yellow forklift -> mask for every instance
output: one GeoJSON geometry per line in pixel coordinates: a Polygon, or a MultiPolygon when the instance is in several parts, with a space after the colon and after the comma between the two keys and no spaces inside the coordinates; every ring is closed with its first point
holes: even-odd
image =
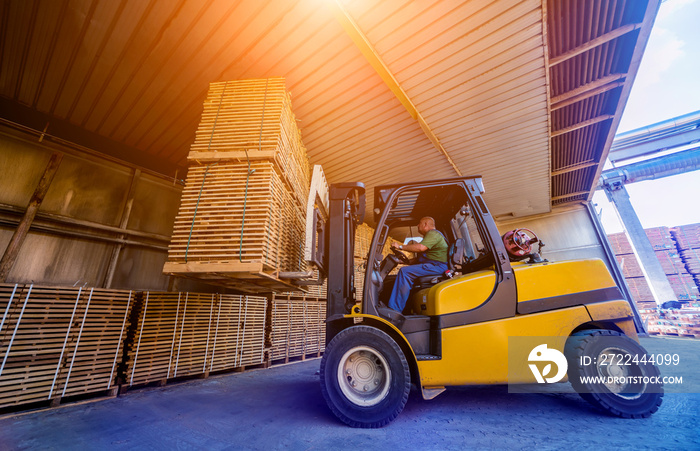
{"type": "Polygon", "coordinates": [[[380,428],[395,419],[405,406],[413,383],[426,399],[432,399],[450,386],[537,383],[555,379],[547,375],[567,370],[569,382],[584,399],[610,414],[622,417],[647,417],[659,409],[663,394],[658,370],[639,343],[631,309],[602,260],[596,259],[550,262],[540,257],[539,240],[531,230],[517,229],[501,235],[483,199],[484,188],[481,177],[460,178],[377,187],[374,193],[374,220],[376,227],[368,255],[361,302],[355,291],[354,246],[356,226],[364,222],[365,190],[362,183],[342,183],[329,186],[327,212],[314,211],[310,259],[327,279],[326,349],[319,369],[322,393],[331,411],[341,420],[352,427],[380,428]],[[416,234],[413,227],[425,216],[431,216],[449,244],[448,271],[444,274],[417,279],[403,313],[387,308],[397,267],[410,261],[399,249],[382,254],[388,239],[403,241],[416,234]],[[513,347],[529,337],[549,337],[555,341],[521,352],[533,371],[514,372],[513,347]],[[553,357],[545,369],[533,368],[537,360],[546,361],[546,351],[566,356],[565,363],[553,357]]]}

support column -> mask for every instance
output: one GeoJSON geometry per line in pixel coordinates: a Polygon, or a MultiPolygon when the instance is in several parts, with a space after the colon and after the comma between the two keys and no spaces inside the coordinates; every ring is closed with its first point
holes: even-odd
{"type": "Polygon", "coordinates": [[[670,301],[678,301],[676,296],[648,238],[630,201],[629,195],[624,185],[624,175],[620,174],[616,176],[609,176],[604,178],[604,189],[609,200],[615,205],[617,213],[625,229],[626,234],[631,243],[634,254],[640,262],[642,271],[646,279],[649,283],[652,294],[658,306],[670,301]]]}
{"type": "MultiPolygon", "coordinates": [[[[127,193],[126,200],[121,216],[119,229],[126,229],[130,216],[133,205],[136,185],[140,178],[141,173],[141,169],[135,169],[129,189],[127,193]]],[[[124,246],[124,244],[117,244],[113,250],[108,267],[103,285],[106,288],[112,288],[112,283],[120,253],[124,246]]],[[[124,239],[126,235],[120,235],[118,239],[124,239]]]]}
{"type": "Polygon", "coordinates": [[[15,264],[23,243],[28,233],[32,223],[50,186],[64,155],[55,151],[51,156],[46,168],[31,198],[23,217],[15,230],[0,262],[0,283],[4,283],[9,273],[15,264]]]}

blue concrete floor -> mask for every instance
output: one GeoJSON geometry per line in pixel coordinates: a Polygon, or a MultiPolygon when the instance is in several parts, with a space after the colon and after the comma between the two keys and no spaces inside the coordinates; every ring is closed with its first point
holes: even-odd
{"type": "MultiPolygon", "coordinates": [[[[208,450],[229,449],[386,449],[393,446],[408,449],[656,449],[683,450],[700,449],[700,393],[667,393],[660,410],[650,418],[639,420],[619,419],[601,414],[574,393],[509,393],[506,386],[452,388],[432,401],[423,401],[415,390],[401,415],[385,428],[373,430],[352,429],[338,422],[327,408],[321,394],[317,374],[321,359],[317,359],[269,369],[215,376],[160,387],[135,390],[116,398],[9,416],[0,418],[0,449],[204,449],[208,450]]],[[[700,341],[653,339],[652,344],[645,344],[650,351],[684,348],[683,354],[693,352],[700,357],[700,341]]],[[[700,372],[696,372],[687,379],[700,378],[700,372]]]]}

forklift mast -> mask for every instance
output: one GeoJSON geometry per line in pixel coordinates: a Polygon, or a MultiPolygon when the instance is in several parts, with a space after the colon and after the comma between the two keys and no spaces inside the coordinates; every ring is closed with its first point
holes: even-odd
{"type": "Polygon", "coordinates": [[[326,253],[324,265],[327,271],[327,323],[348,314],[355,303],[354,264],[354,246],[356,227],[364,221],[365,207],[365,188],[363,183],[339,183],[330,185],[328,226],[324,237],[326,253]]]}

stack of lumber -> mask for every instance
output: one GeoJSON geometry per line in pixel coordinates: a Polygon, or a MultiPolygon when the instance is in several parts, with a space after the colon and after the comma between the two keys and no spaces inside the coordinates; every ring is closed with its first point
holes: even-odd
{"type": "Polygon", "coordinates": [[[678,300],[695,300],[699,298],[699,293],[698,288],[692,276],[688,274],[678,274],[676,275],[667,275],[670,284],[676,295],[678,300]]]}
{"type": "Polygon", "coordinates": [[[679,249],[700,249],[700,224],[691,224],[687,225],[672,228],[671,231],[679,249]]]}
{"type": "Polygon", "coordinates": [[[201,374],[263,363],[264,356],[265,322],[267,299],[263,297],[232,295],[156,292],[145,292],[142,301],[137,308],[138,324],[128,350],[126,380],[129,385],[139,384],[201,374]]]}
{"type": "Polygon", "coordinates": [[[296,286],[279,279],[280,272],[304,272],[305,211],[310,181],[310,167],[283,78],[262,80],[243,80],[211,84],[196,138],[188,158],[190,166],[172,236],[164,273],[199,279],[248,293],[295,290],[296,286]]]}
{"type": "Polygon", "coordinates": [[[700,224],[691,224],[672,228],[671,231],[676,241],[679,252],[685,266],[694,280],[696,286],[700,286],[700,224]]]}
{"type": "MultiPolygon", "coordinates": [[[[689,270],[688,261],[683,256],[683,251],[676,238],[680,235],[688,236],[687,228],[678,228],[659,227],[644,230],[665,273],[674,292],[679,300],[689,300],[698,298],[698,287],[689,270]]],[[[607,235],[614,253],[634,299],[639,309],[655,308],[656,306],[650,289],[645,279],[639,262],[633,252],[632,247],[624,233],[607,235]]],[[[691,241],[686,238],[687,242],[691,241]]]]}
{"type": "Polygon", "coordinates": [[[670,228],[662,227],[645,230],[671,286],[678,300],[685,304],[681,309],[659,309],[655,302],[650,289],[643,275],[639,264],[624,233],[608,235],[612,247],[643,320],[647,323],[649,333],[656,334],[700,337],[700,306],[697,302],[700,296],[700,223],[670,228]]]}
{"type": "Polygon", "coordinates": [[[657,335],[683,336],[687,337],[700,338],[700,302],[692,301],[677,309],[645,310],[640,312],[645,320],[647,326],[647,330],[650,334],[657,335]]]}
{"type": "Polygon", "coordinates": [[[271,305],[271,358],[273,362],[283,360],[287,362],[293,358],[304,358],[311,355],[318,356],[325,350],[325,330],[326,300],[303,295],[283,294],[272,294],[271,305]]]}
{"type": "Polygon", "coordinates": [[[129,325],[129,315],[134,296],[130,291],[29,286],[19,285],[0,285],[0,310],[3,314],[0,327],[0,407],[50,400],[55,403],[66,397],[112,390],[117,374],[117,365],[122,359],[124,338],[129,325]]]}
{"type": "Polygon", "coordinates": [[[643,277],[635,277],[633,278],[626,278],[627,285],[638,309],[655,309],[657,305],[650,288],[645,278],[643,277]]]}
{"type": "MultiPolygon", "coordinates": [[[[367,265],[367,259],[375,229],[363,223],[356,228],[354,256],[354,268],[356,295],[357,301],[362,300],[363,295],[364,281],[367,265]]],[[[397,242],[390,237],[386,242],[382,250],[382,255],[385,256],[391,253],[390,247],[392,242],[397,242]]],[[[399,269],[396,269],[391,273],[393,274],[399,269]]]]}
{"type": "Polygon", "coordinates": [[[249,296],[227,295],[219,295],[219,301],[215,321],[211,325],[214,336],[211,352],[209,371],[217,371],[263,364],[265,343],[266,339],[265,334],[266,330],[265,326],[268,304],[267,298],[256,296],[249,296]]]}
{"type": "MultiPolygon", "coordinates": [[[[661,265],[665,274],[672,275],[689,274],[686,266],[680,254],[672,250],[656,250],[655,254],[661,265]]],[[[644,277],[641,266],[634,254],[625,254],[623,255],[616,255],[616,258],[625,278],[644,277]]]]}

